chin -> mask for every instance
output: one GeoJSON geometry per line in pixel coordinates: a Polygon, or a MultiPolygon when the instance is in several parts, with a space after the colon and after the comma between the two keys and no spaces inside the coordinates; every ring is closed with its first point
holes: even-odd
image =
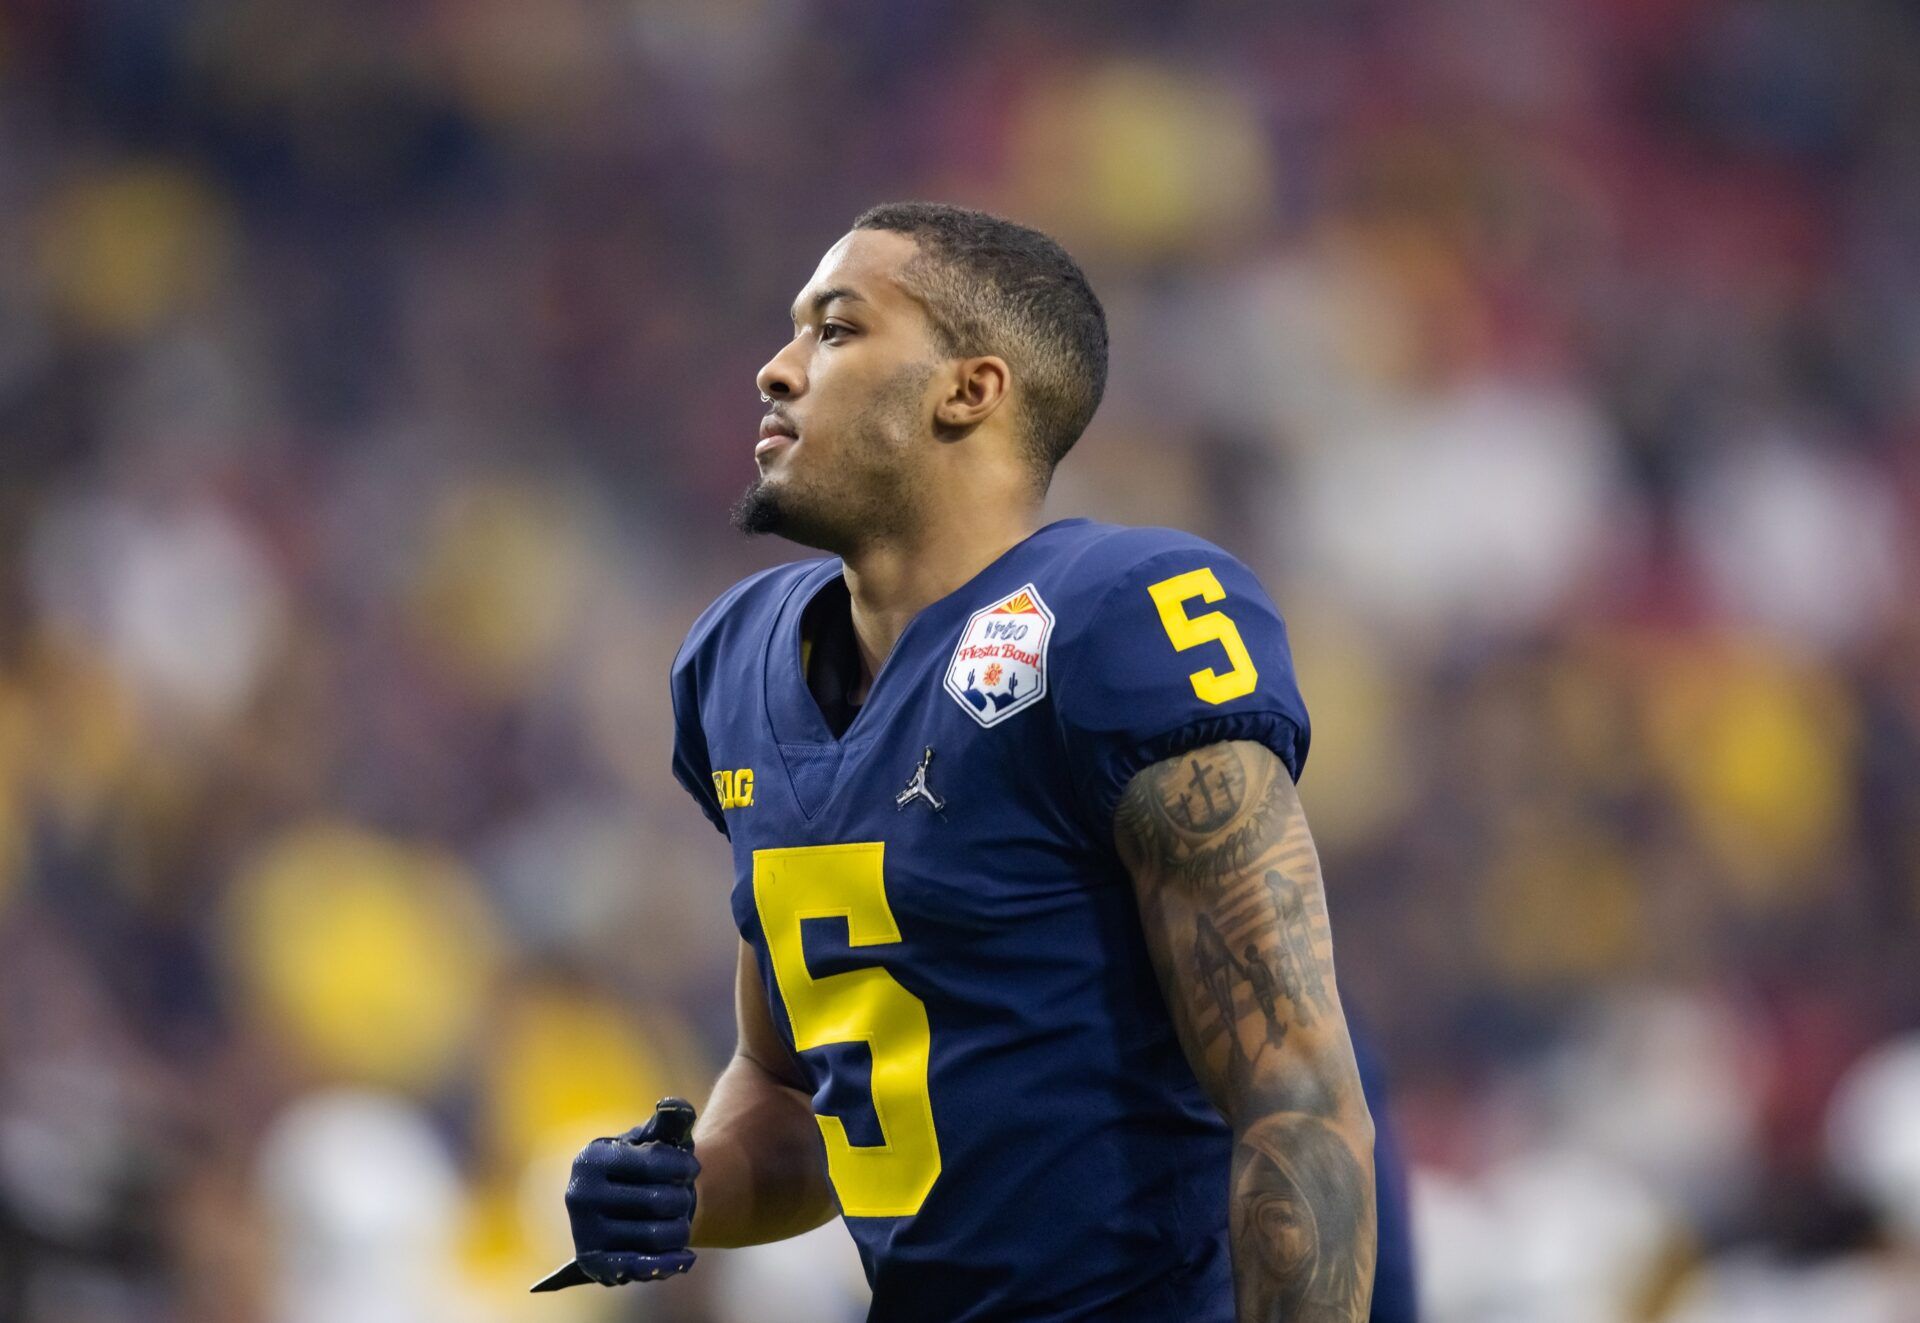
{"type": "Polygon", "coordinates": [[[837,555],[846,555],[860,540],[858,532],[850,527],[850,520],[844,517],[837,519],[793,491],[789,484],[760,478],[751,483],[732,509],[732,522],[737,529],[749,535],[772,534],[803,546],[837,555]]]}
{"type": "Polygon", "coordinates": [[[764,477],[756,477],[734,504],[729,515],[735,528],[748,535],[769,534],[783,534],[789,521],[778,486],[764,477]]]}

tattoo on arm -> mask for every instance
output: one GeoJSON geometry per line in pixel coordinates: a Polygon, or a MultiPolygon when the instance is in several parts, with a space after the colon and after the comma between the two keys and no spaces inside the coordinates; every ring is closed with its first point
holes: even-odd
{"type": "Polygon", "coordinates": [[[1375,1252],[1371,1132],[1338,999],[1318,858],[1290,776],[1277,757],[1259,744],[1222,743],[1151,766],[1136,776],[1116,810],[1116,842],[1136,885],[1145,933],[1179,1034],[1196,1072],[1233,1123],[1236,1135],[1231,1188],[1233,1246],[1240,1322],[1275,1320],[1352,1323],[1368,1314],[1375,1252]]]}

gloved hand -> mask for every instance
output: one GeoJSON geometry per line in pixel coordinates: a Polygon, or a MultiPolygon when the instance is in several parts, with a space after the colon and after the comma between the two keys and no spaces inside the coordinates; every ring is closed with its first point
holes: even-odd
{"type": "Polygon", "coordinates": [[[576,1260],[534,1287],[534,1291],[553,1290],[590,1281],[610,1286],[638,1280],[653,1280],[689,1270],[696,1256],[688,1247],[699,1165],[693,1153],[692,1130],[695,1109],[683,1099],[663,1098],[647,1123],[619,1137],[594,1139],[575,1157],[566,1196],[576,1260]]]}

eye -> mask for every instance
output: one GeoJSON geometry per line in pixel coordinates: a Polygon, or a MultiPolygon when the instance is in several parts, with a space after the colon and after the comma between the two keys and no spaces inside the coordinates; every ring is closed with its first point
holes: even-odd
{"type": "Polygon", "coordinates": [[[851,332],[851,328],[837,323],[827,322],[822,324],[819,333],[819,338],[822,343],[832,344],[836,342],[838,337],[842,337],[851,332]]]}

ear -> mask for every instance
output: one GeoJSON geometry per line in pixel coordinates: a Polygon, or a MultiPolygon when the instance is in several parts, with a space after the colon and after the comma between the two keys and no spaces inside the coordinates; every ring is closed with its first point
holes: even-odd
{"type": "Polygon", "coordinates": [[[957,439],[983,422],[1005,403],[1011,387],[1011,373],[1004,359],[992,354],[958,360],[952,366],[947,393],[936,406],[935,421],[943,435],[957,439]]]}

